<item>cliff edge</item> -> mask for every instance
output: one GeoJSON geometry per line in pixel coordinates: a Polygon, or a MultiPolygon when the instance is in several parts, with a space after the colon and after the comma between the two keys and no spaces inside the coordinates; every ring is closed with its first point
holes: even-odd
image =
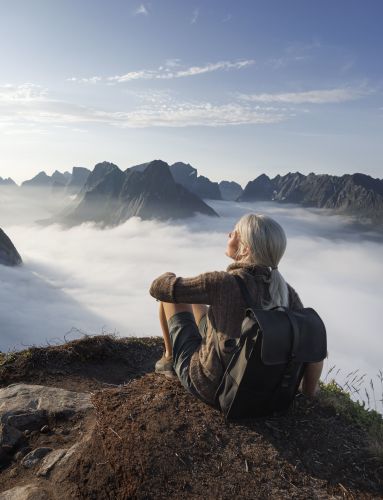
{"type": "Polygon", "coordinates": [[[299,396],[291,411],[285,417],[226,423],[220,413],[188,395],[178,382],[166,379],[153,373],[154,364],[163,351],[161,338],[130,338],[120,339],[109,336],[95,336],[73,341],[62,345],[30,349],[16,353],[0,354],[0,499],[56,499],[197,498],[383,498],[383,455],[378,443],[374,443],[369,428],[371,422],[381,432],[383,428],[381,416],[359,408],[356,412],[350,410],[354,405],[345,394],[337,393],[332,385],[324,387],[321,396],[314,401],[299,396]]]}

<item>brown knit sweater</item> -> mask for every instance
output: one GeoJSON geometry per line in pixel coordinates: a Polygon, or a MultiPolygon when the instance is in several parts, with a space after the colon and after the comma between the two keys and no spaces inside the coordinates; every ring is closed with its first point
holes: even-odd
{"type": "MultiPolygon", "coordinates": [[[[270,271],[267,267],[235,262],[227,267],[227,271],[209,272],[190,278],[177,277],[174,273],[165,273],[154,280],[150,288],[150,295],[164,302],[196,304],[206,304],[210,306],[208,310],[206,337],[202,339],[201,347],[193,354],[190,365],[190,374],[191,380],[200,396],[209,403],[214,404],[214,396],[223,373],[223,368],[214,346],[213,335],[213,328],[217,332],[221,354],[224,364],[228,363],[232,354],[233,344],[230,339],[240,337],[241,325],[244,318],[246,306],[233,274],[238,274],[244,279],[256,306],[261,308],[264,303],[270,300],[269,289],[270,271]]],[[[289,307],[293,309],[299,309],[303,307],[298,295],[289,284],[289,307]]]]}

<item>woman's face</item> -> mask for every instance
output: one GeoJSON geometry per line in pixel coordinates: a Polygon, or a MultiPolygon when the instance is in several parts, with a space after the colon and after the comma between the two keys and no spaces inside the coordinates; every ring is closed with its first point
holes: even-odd
{"type": "Polygon", "coordinates": [[[228,234],[228,238],[227,245],[225,253],[228,257],[233,259],[236,260],[238,252],[239,244],[239,236],[237,231],[233,230],[228,234]]]}

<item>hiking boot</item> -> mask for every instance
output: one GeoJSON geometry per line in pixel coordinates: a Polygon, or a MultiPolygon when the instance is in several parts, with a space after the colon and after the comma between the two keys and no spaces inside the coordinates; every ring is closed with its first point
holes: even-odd
{"type": "Polygon", "coordinates": [[[167,378],[175,378],[176,376],[173,366],[173,358],[172,356],[168,357],[166,357],[164,352],[163,357],[156,362],[155,367],[155,372],[158,373],[164,374],[167,378]]]}

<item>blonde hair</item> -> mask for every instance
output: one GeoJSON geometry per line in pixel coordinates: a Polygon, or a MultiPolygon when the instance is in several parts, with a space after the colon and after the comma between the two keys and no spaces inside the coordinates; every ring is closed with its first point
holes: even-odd
{"type": "Polygon", "coordinates": [[[239,239],[239,245],[237,255],[237,260],[271,268],[271,273],[269,285],[269,291],[271,299],[269,303],[262,305],[266,310],[276,306],[283,306],[288,307],[289,300],[287,284],[278,269],[278,265],[285,251],[287,242],[285,233],[280,224],[270,217],[265,215],[250,213],[242,217],[236,224],[235,229],[238,233],[239,239]]]}

